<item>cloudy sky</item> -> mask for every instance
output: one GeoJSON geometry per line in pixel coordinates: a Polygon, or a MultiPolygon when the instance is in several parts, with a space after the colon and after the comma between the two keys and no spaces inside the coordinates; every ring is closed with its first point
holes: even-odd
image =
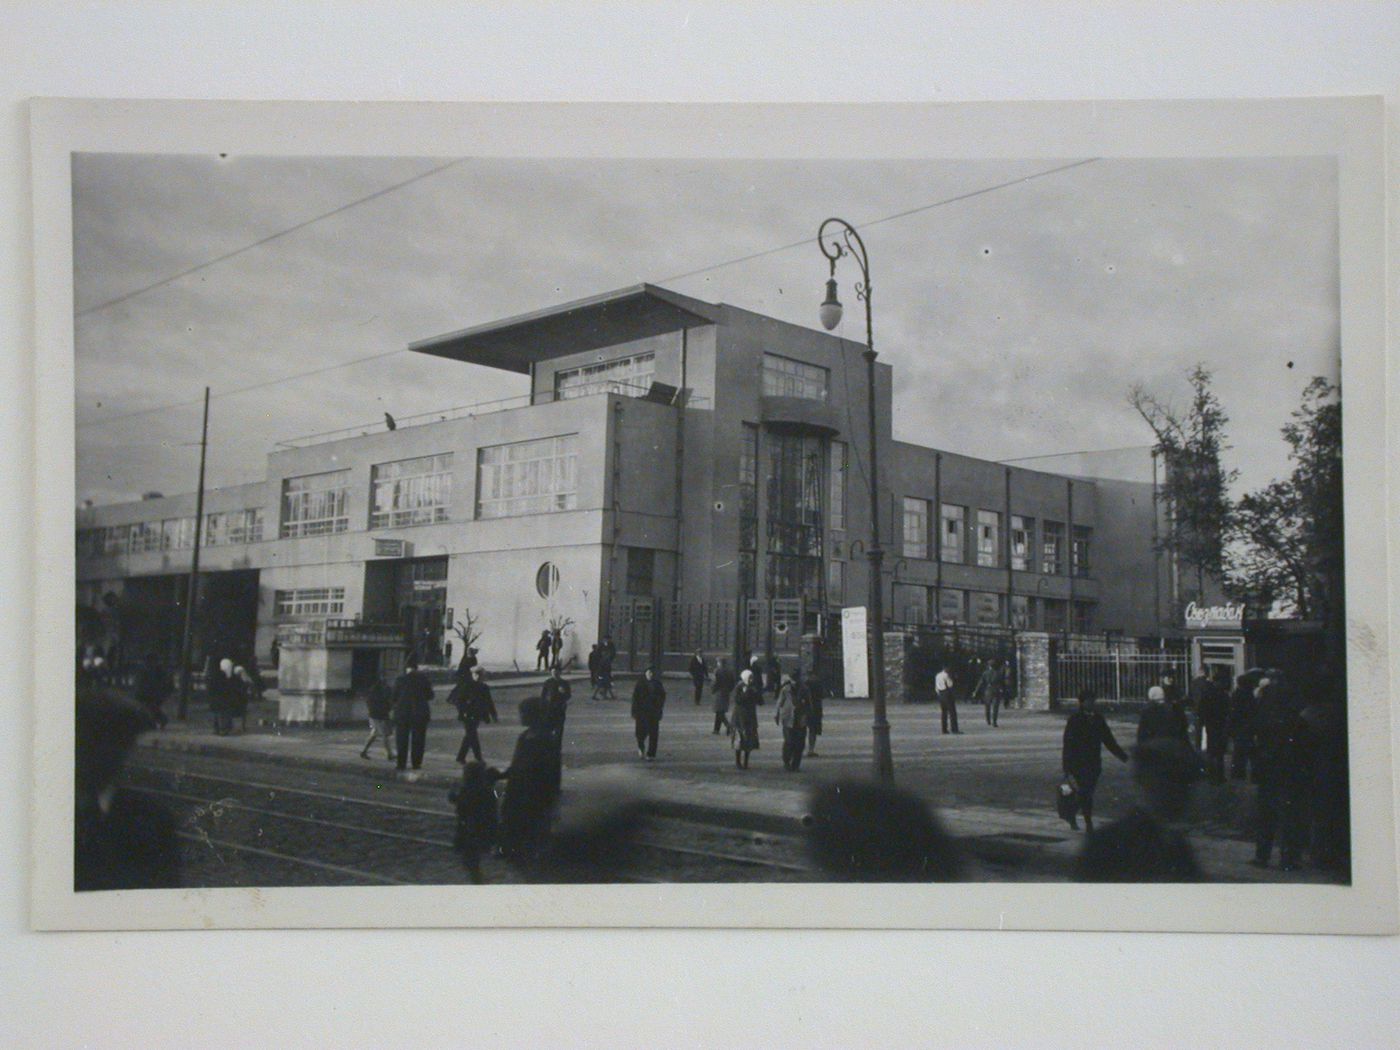
{"type": "MultiPolygon", "coordinates": [[[[1215,373],[1243,486],[1254,487],[1288,471],[1280,430],[1310,376],[1339,374],[1336,172],[1331,159],[1097,160],[1031,179],[1077,161],[573,161],[81,155],[74,159],[77,497],[103,503],[195,488],[202,387],[212,387],[208,480],[213,487],[262,478],[267,452],[276,440],[524,393],[526,378],[403,352],[409,342],[645,281],[815,328],[827,267],[813,239],[820,220],[834,213],[861,227],[871,257],[877,350],[896,370],[895,437],[993,459],[1148,445],[1152,435],[1126,404],[1127,389],[1139,381],[1166,399],[1184,400],[1184,372],[1199,360],[1215,373]]],[[[838,270],[848,307],[842,335],[863,340],[863,315],[850,288],[855,269],[838,270]]]]}

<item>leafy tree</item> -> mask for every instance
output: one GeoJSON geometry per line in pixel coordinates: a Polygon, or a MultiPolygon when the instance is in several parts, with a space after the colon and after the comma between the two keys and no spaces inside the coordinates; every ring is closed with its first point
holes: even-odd
{"type": "Polygon", "coordinates": [[[1204,595],[1206,577],[1220,578],[1223,574],[1226,544],[1232,525],[1233,508],[1228,491],[1238,472],[1224,468],[1221,455],[1229,448],[1224,432],[1229,419],[1211,388],[1212,374],[1200,363],[1187,374],[1192,398],[1184,411],[1163,401],[1138,384],[1129,391],[1129,402],[1155,432],[1154,452],[1164,465],[1164,476],[1156,497],[1166,506],[1166,522],[1157,546],[1195,575],[1195,595],[1204,595]]]}
{"type": "Polygon", "coordinates": [[[1303,392],[1300,406],[1281,430],[1294,468],[1289,477],[1239,499],[1228,560],[1227,583],[1232,594],[1262,603],[1285,601],[1299,617],[1321,620],[1330,633],[1340,638],[1344,602],[1342,565],[1343,539],[1341,416],[1340,388],[1323,377],[1315,377],[1303,392]]]}

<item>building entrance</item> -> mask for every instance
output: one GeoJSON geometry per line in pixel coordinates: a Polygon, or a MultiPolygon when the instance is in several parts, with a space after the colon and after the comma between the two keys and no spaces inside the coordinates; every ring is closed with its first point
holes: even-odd
{"type": "Polygon", "coordinates": [[[424,665],[442,665],[445,661],[445,642],[448,558],[444,557],[373,561],[366,566],[365,617],[373,622],[400,624],[405,646],[424,665]]]}

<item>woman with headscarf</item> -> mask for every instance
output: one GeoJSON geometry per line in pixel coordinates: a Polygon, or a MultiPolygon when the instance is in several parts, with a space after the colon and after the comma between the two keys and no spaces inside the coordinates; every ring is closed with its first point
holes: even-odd
{"type": "Polygon", "coordinates": [[[555,774],[556,749],[554,736],[549,727],[544,701],[537,697],[529,697],[520,704],[520,719],[524,729],[518,738],[510,766],[501,775],[507,782],[501,809],[501,847],[505,854],[521,859],[532,859],[542,847],[559,790],[555,774]]]}
{"type": "Polygon", "coordinates": [[[792,676],[783,674],[779,688],[775,721],[783,731],[782,759],[785,770],[794,772],[799,770],[806,742],[807,712],[807,700],[806,693],[792,676]]]}
{"type": "Polygon", "coordinates": [[[730,717],[731,733],[737,768],[748,769],[750,752],[759,748],[757,708],[763,701],[761,689],[755,684],[755,677],[752,670],[746,669],[741,673],[739,686],[735,689],[730,717]]]}

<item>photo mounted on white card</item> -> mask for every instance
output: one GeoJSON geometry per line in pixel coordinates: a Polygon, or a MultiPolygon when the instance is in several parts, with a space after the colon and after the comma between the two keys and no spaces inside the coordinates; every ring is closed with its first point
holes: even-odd
{"type": "Polygon", "coordinates": [[[73,672],[37,677],[32,923],[46,929],[398,926],[713,926],[1384,932],[1396,929],[1385,578],[1347,568],[1384,563],[1383,110],[1375,99],[841,106],[507,105],[35,101],[32,112],[38,323],[40,666],[73,672]]]}

